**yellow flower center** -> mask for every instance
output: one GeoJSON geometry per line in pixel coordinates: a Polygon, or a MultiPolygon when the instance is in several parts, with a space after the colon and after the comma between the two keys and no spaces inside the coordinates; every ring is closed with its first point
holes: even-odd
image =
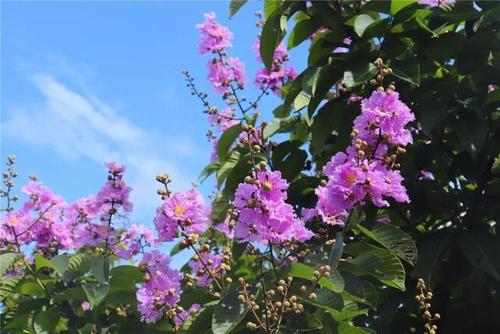
{"type": "Polygon", "coordinates": [[[186,210],[184,206],[178,204],[177,206],[176,204],[174,211],[174,215],[178,217],[184,214],[185,210],[186,210]]]}
{"type": "Polygon", "coordinates": [[[354,184],[357,180],[357,177],[355,173],[349,173],[346,178],[346,182],[350,185],[354,184]]]}
{"type": "Polygon", "coordinates": [[[11,220],[11,224],[15,225],[19,223],[19,219],[16,217],[12,217],[11,220]]]}
{"type": "Polygon", "coordinates": [[[269,182],[264,182],[262,185],[264,190],[268,191],[272,190],[272,184],[269,182]]]}

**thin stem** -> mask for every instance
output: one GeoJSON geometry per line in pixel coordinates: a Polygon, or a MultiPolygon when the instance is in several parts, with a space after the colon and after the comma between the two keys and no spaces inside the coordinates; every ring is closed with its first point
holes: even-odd
{"type": "Polygon", "coordinates": [[[182,224],[179,224],[182,230],[182,235],[185,239],[187,242],[189,246],[195,253],[198,257],[198,259],[203,266],[206,271],[212,279],[216,284],[219,289],[222,290],[222,286],[219,282],[214,276],[208,266],[203,260],[200,253],[199,252],[189,240],[186,232],[182,224]]]}
{"type": "MultiPolygon", "coordinates": [[[[108,230],[111,229],[112,219],[113,215],[116,213],[115,204],[117,204],[113,198],[111,201],[111,206],[108,212],[109,215],[107,223],[108,230]]],[[[109,242],[109,236],[107,236],[105,242],[105,254],[109,253],[108,252],[109,242]]]]}
{"type": "Polygon", "coordinates": [[[22,232],[16,235],[16,239],[26,233],[43,218],[43,217],[55,204],[56,203],[51,203],[47,208],[40,213],[40,214],[34,221],[31,225],[22,232]]]}
{"type": "Polygon", "coordinates": [[[270,256],[270,260],[274,273],[275,273],[276,281],[279,281],[279,276],[275,262],[274,257],[272,244],[270,241],[269,243],[270,256]]]}

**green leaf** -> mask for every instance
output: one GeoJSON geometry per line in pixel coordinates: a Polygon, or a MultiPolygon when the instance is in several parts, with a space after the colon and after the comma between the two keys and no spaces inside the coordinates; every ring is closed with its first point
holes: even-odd
{"type": "Polygon", "coordinates": [[[371,63],[364,63],[362,64],[358,64],[351,68],[350,68],[344,72],[344,76],[343,81],[347,87],[351,88],[360,84],[364,83],[373,77],[377,72],[376,66],[371,63]]]}
{"type": "Polygon", "coordinates": [[[21,277],[10,277],[6,278],[2,277],[0,287],[0,301],[4,301],[16,288],[21,280],[21,277]]]}
{"type": "Polygon", "coordinates": [[[298,111],[302,110],[302,109],[308,105],[310,100],[310,96],[306,93],[305,92],[301,92],[295,99],[293,105],[295,110],[298,111]]]}
{"type": "Polygon", "coordinates": [[[220,187],[224,182],[229,174],[236,166],[240,161],[240,159],[242,155],[240,151],[236,150],[234,150],[220,168],[217,172],[216,178],[217,180],[217,186],[220,187]]]}
{"type": "Polygon", "coordinates": [[[413,58],[402,61],[395,61],[391,63],[391,68],[395,76],[412,84],[412,85],[419,86],[421,81],[420,64],[420,60],[416,58],[413,58]]]}
{"type": "Polygon", "coordinates": [[[49,260],[43,257],[41,254],[37,253],[35,256],[35,267],[37,271],[41,269],[42,268],[47,268],[54,269],[54,264],[49,260]]]}
{"type": "Polygon", "coordinates": [[[315,116],[311,128],[312,139],[311,144],[314,149],[318,152],[320,152],[326,142],[330,137],[336,125],[334,121],[336,112],[340,112],[337,108],[341,109],[343,107],[334,101],[330,101],[321,108],[315,116]]]}
{"type": "Polygon", "coordinates": [[[328,311],[336,321],[344,321],[352,319],[358,316],[363,315],[367,316],[368,314],[369,309],[365,308],[360,309],[357,303],[352,301],[347,301],[347,303],[344,308],[343,307],[340,311],[333,309],[329,309],[328,311]]]}
{"type": "Polygon", "coordinates": [[[264,3],[264,16],[266,19],[277,10],[281,8],[283,6],[284,2],[283,0],[265,0],[264,3]]]}
{"type": "Polygon", "coordinates": [[[20,292],[25,295],[33,297],[38,297],[45,296],[45,293],[43,289],[37,284],[33,282],[25,282],[20,285],[20,292]]]}
{"type": "Polygon", "coordinates": [[[361,14],[356,17],[354,21],[354,29],[358,36],[362,37],[364,32],[368,26],[374,22],[376,20],[369,15],[365,14],[361,14]]]}
{"type": "Polygon", "coordinates": [[[340,322],[337,328],[337,330],[338,334],[375,334],[377,333],[373,330],[368,328],[356,327],[346,322],[340,322]]]}
{"type": "Polygon", "coordinates": [[[61,319],[61,315],[59,310],[55,308],[50,308],[48,309],[40,312],[38,316],[38,322],[41,328],[44,330],[48,331],[50,333],[54,333],[57,325],[60,319],[61,319]]]}
{"type": "Polygon", "coordinates": [[[209,176],[218,171],[221,166],[222,165],[218,162],[214,162],[207,165],[204,168],[200,174],[200,176],[201,182],[205,181],[209,176]]]}
{"type": "Polygon", "coordinates": [[[472,265],[479,268],[496,279],[500,281],[500,238],[491,235],[485,231],[464,231],[460,236],[460,245],[463,252],[466,257],[472,265]]]}
{"type": "Polygon", "coordinates": [[[60,275],[62,276],[67,269],[68,268],[69,260],[68,256],[66,255],[58,255],[51,259],[51,261],[52,263],[55,271],[60,275]]]}
{"type": "MultiPolygon", "coordinates": [[[[331,273],[330,277],[322,277],[318,282],[321,286],[334,292],[338,293],[343,291],[345,283],[341,274],[335,268],[331,268],[330,274],[331,273]]],[[[302,278],[307,280],[311,280],[314,276],[315,269],[302,263],[296,263],[292,264],[291,269],[289,275],[293,277],[302,278]]]]}
{"type": "Polygon", "coordinates": [[[170,251],[170,255],[171,257],[179,253],[186,248],[181,246],[182,244],[181,242],[177,242],[171,249],[170,251]]]}
{"type": "Polygon", "coordinates": [[[398,12],[405,7],[413,3],[418,2],[415,0],[392,0],[391,3],[390,13],[391,15],[395,15],[398,12]]]}
{"type": "Polygon", "coordinates": [[[17,253],[2,253],[4,254],[0,254],[0,277],[10,270],[13,265],[23,256],[23,254],[17,253]]]}
{"type": "Polygon", "coordinates": [[[194,315],[189,317],[182,326],[182,330],[195,334],[198,333],[204,333],[210,330],[211,320],[212,322],[213,313],[217,303],[217,301],[213,301],[204,305],[202,309],[198,313],[194,315]]]}
{"type": "Polygon", "coordinates": [[[110,264],[109,261],[109,257],[105,256],[103,257],[96,257],[92,259],[91,266],[90,270],[98,282],[102,283],[108,281],[109,275],[110,264]]]}
{"type": "Polygon", "coordinates": [[[418,252],[415,244],[411,237],[406,233],[393,225],[387,224],[388,225],[380,224],[376,224],[371,231],[361,225],[357,225],[357,229],[370,238],[386,248],[392,251],[400,258],[413,265],[416,263],[417,256],[418,252]]]}
{"type": "Polygon", "coordinates": [[[355,257],[349,262],[361,268],[372,276],[377,278],[382,283],[405,292],[405,271],[403,266],[399,259],[392,251],[380,248],[369,244],[359,243],[351,243],[344,247],[344,252],[355,257]]]}
{"type": "Polygon", "coordinates": [[[351,230],[357,226],[366,219],[366,216],[363,209],[360,205],[356,205],[350,213],[347,219],[346,224],[347,230],[351,230]]]}
{"type": "Polygon", "coordinates": [[[274,53],[277,47],[282,40],[286,33],[287,25],[287,17],[281,14],[281,10],[277,10],[267,19],[262,30],[262,33],[260,41],[260,54],[263,62],[266,68],[270,69],[272,64],[273,60],[274,53]]]}
{"type": "Polygon", "coordinates": [[[230,12],[230,17],[234,16],[241,8],[247,1],[248,0],[231,0],[229,8],[230,12]]]}
{"type": "Polygon", "coordinates": [[[241,124],[237,124],[230,128],[225,131],[221,136],[218,141],[217,150],[219,161],[224,162],[226,159],[229,151],[234,142],[238,137],[242,131],[241,124]]]}
{"type": "Polygon", "coordinates": [[[239,295],[239,290],[236,289],[230,292],[220,300],[213,313],[212,322],[212,328],[213,334],[224,334],[228,333],[238,325],[244,317],[248,311],[248,308],[243,305],[238,299],[239,295]]]}
{"type": "Polygon", "coordinates": [[[339,231],[335,233],[335,243],[334,247],[333,247],[329,257],[328,264],[332,267],[337,268],[339,262],[343,252],[344,244],[343,232],[339,231]]]}
{"type": "Polygon", "coordinates": [[[232,198],[230,195],[219,192],[216,196],[212,205],[212,209],[211,216],[213,221],[216,222],[221,222],[225,219],[227,211],[228,207],[229,209],[229,204],[232,198]]]}
{"type": "Polygon", "coordinates": [[[287,46],[289,50],[299,45],[306,40],[310,38],[312,34],[318,30],[318,26],[314,20],[306,19],[307,20],[302,20],[298,22],[294,27],[289,36],[287,46]]]}
{"type": "Polygon", "coordinates": [[[109,285],[106,283],[95,283],[97,284],[89,283],[83,283],[82,286],[83,290],[84,290],[88,300],[93,308],[94,308],[99,305],[102,300],[106,297],[109,291],[109,285]]]}
{"type": "Polygon", "coordinates": [[[135,292],[135,288],[138,283],[142,283],[143,279],[143,275],[138,267],[130,265],[123,265],[114,267],[110,271],[110,277],[109,282],[111,290],[130,290],[135,292]]]}
{"type": "Polygon", "coordinates": [[[73,272],[85,272],[89,270],[90,270],[90,266],[91,260],[93,257],[89,254],[83,253],[79,253],[70,257],[69,260],[67,270],[73,272]]]}
{"type": "Polygon", "coordinates": [[[370,307],[375,310],[378,304],[378,296],[377,289],[369,281],[360,279],[352,273],[347,271],[342,271],[345,283],[345,287],[342,296],[346,304],[352,302],[361,303],[370,307]]]}
{"type": "Polygon", "coordinates": [[[305,166],[305,162],[307,158],[307,153],[303,150],[299,149],[295,149],[290,152],[284,158],[284,159],[278,162],[273,156],[274,167],[279,170],[280,170],[284,178],[290,181],[294,180],[298,176],[305,166]]]}

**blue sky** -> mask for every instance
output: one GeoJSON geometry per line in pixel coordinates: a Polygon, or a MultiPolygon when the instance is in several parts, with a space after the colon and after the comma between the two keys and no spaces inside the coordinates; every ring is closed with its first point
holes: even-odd
{"type": "MultiPolygon", "coordinates": [[[[245,61],[250,83],[258,66],[251,48],[257,33],[254,12],[262,9],[262,2],[249,2],[232,20],[228,20],[228,3],[220,1],[112,2],[9,2],[1,1],[1,154],[3,167],[7,153],[16,155],[20,186],[32,174],[70,201],[96,192],[105,180],[106,174],[103,163],[109,159],[128,165],[126,178],[134,189],[133,196],[135,207],[131,222],[151,225],[155,207],[159,205],[154,177],[158,172],[167,172],[174,178],[173,190],[186,190],[192,182],[199,183],[199,173],[208,161],[211,148],[205,136],[208,126],[198,100],[189,94],[181,74],[182,69],[189,69],[203,91],[214,93],[205,80],[207,58],[197,54],[198,32],[194,26],[203,19],[203,13],[213,10],[221,23],[229,26],[235,36],[231,53],[245,61]]],[[[260,106],[265,115],[278,104],[277,97],[268,97],[260,106]]],[[[212,191],[212,181],[201,185],[202,192],[207,195],[212,191]]],[[[250,99],[258,93],[250,87],[247,94],[250,99]]],[[[220,102],[212,93],[212,101],[220,102]]]]}

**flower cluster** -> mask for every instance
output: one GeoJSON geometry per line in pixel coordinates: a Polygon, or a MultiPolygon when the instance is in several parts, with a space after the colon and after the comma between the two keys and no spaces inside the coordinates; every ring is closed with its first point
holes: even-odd
{"type": "Polygon", "coordinates": [[[402,184],[403,178],[397,168],[399,166],[396,162],[397,156],[405,152],[403,146],[412,143],[411,131],[406,128],[409,122],[414,121],[414,115],[406,105],[399,100],[399,94],[391,89],[386,91],[380,90],[375,91],[369,99],[364,99],[361,103],[361,113],[354,121],[354,128],[351,135],[353,139],[352,144],[346,151],[337,153],[324,168],[324,173],[328,179],[326,184],[316,189],[318,200],[316,208],[318,214],[326,223],[343,226],[350,211],[356,204],[369,200],[375,205],[381,207],[389,205],[388,198],[392,198],[399,202],[410,202],[405,188],[402,184]]]}
{"type": "Polygon", "coordinates": [[[54,255],[60,250],[70,249],[73,245],[73,240],[71,234],[71,229],[67,222],[64,215],[67,205],[62,197],[54,194],[50,189],[39,182],[35,181],[31,181],[22,189],[28,199],[19,210],[7,213],[2,220],[2,225],[0,231],[0,237],[2,244],[2,248],[6,248],[34,243],[36,251],[42,251],[48,255],[54,255]]]}
{"type": "Polygon", "coordinates": [[[456,0],[418,0],[419,5],[420,4],[427,5],[431,7],[437,7],[443,5],[451,4],[455,4],[456,0]]]}
{"type": "Polygon", "coordinates": [[[162,205],[157,209],[157,213],[154,222],[158,235],[160,241],[170,241],[182,234],[186,236],[193,234],[200,234],[206,231],[208,227],[210,213],[209,209],[204,203],[203,198],[196,190],[192,189],[184,193],[175,193],[166,197],[162,205]]]}
{"type": "Polygon", "coordinates": [[[132,209],[132,204],[129,200],[131,189],[125,182],[123,178],[125,168],[114,163],[108,163],[108,180],[96,195],[82,198],[69,205],[61,196],[56,195],[47,187],[38,181],[32,180],[22,190],[29,197],[19,210],[7,212],[2,218],[2,225],[0,229],[0,242],[2,249],[20,251],[20,246],[33,244],[35,251],[43,254],[48,257],[52,257],[60,252],[78,248],[91,247],[106,253],[112,253],[123,259],[128,259],[142,251],[143,246],[154,244],[154,239],[150,231],[142,226],[132,226],[128,229],[117,228],[113,222],[113,217],[129,213],[132,209]]]}
{"type": "Polygon", "coordinates": [[[175,321],[176,314],[183,311],[176,308],[180,300],[182,276],[180,272],[169,268],[169,259],[167,255],[163,255],[157,251],[149,253],[145,253],[142,261],[139,265],[140,269],[145,273],[145,283],[138,290],[136,294],[138,305],[138,310],[141,315],[142,320],[151,323],[157,321],[165,314],[175,321]]]}
{"type": "Polygon", "coordinates": [[[238,216],[237,223],[234,227],[234,235],[238,240],[252,242],[269,242],[281,244],[296,240],[303,242],[311,238],[313,234],[305,227],[303,222],[297,217],[292,206],[286,203],[288,183],[281,176],[279,171],[272,172],[272,171],[261,170],[248,177],[237,187],[233,204],[238,216]]]}
{"type": "Polygon", "coordinates": [[[227,271],[231,269],[230,265],[231,253],[229,249],[225,249],[223,253],[217,253],[211,252],[207,249],[202,248],[199,253],[195,255],[189,263],[190,269],[191,267],[192,276],[185,277],[194,284],[204,287],[209,287],[212,291],[213,289],[214,278],[218,280],[226,276],[227,271]]]}
{"type": "MultiPolygon", "coordinates": [[[[286,47],[282,41],[274,51],[272,64],[270,69],[264,68],[259,69],[256,74],[254,83],[257,88],[264,90],[271,89],[276,96],[281,96],[281,86],[289,80],[296,79],[297,73],[294,68],[286,63],[289,59],[289,55],[286,47]]],[[[260,55],[260,36],[258,36],[256,41],[253,46],[253,49],[257,56],[257,60],[262,63],[262,59],[260,55]]]]}
{"type": "Polygon", "coordinates": [[[211,12],[205,15],[205,21],[197,26],[200,32],[200,42],[198,47],[200,54],[214,53],[215,57],[208,61],[208,81],[211,82],[216,92],[222,95],[226,95],[230,92],[232,83],[236,83],[237,87],[243,88],[246,84],[245,66],[237,57],[228,57],[226,53],[225,49],[232,46],[231,41],[233,36],[227,27],[220,25],[215,19],[215,13],[211,12]]]}

